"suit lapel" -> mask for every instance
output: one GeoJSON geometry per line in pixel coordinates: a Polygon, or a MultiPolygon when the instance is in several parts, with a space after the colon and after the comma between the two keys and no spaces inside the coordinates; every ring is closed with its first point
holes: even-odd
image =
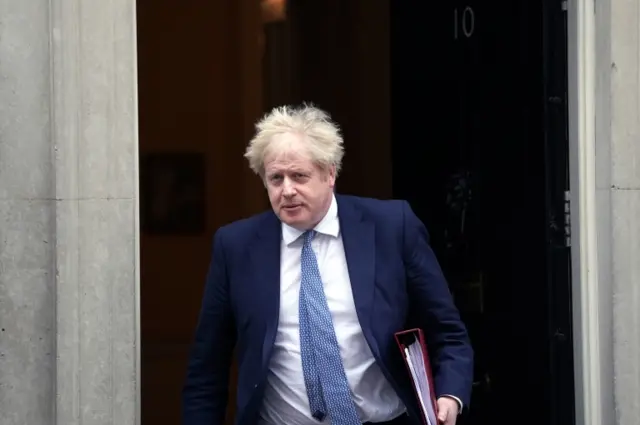
{"type": "Polygon", "coordinates": [[[370,324],[375,286],[374,282],[375,276],[375,227],[373,222],[366,219],[349,198],[336,195],[341,232],[355,304],[360,324],[367,339],[372,343],[370,324]]]}
{"type": "Polygon", "coordinates": [[[281,229],[280,222],[274,214],[268,214],[259,232],[255,243],[250,251],[252,268],[254,275],[255,286],[254,290],[261,295],[263,302],[263,317],[265,321],[265,330],[262,351],[263,364],[267,364],[270,357],[278,325],[279,317],[280,291],[280,255],[281,229]]]}

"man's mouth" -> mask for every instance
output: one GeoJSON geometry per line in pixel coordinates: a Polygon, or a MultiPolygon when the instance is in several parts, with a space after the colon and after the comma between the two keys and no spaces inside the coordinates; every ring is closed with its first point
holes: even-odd
{"type": "Polygon", "coordinates": [[[283,208],[286,209],[294,209],[301,206],[301,204],[291,204],[289,205],[284,205],[283,208]]]}

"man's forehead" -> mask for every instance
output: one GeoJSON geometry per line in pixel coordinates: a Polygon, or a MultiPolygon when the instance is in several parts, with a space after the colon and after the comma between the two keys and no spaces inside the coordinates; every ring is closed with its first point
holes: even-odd
{"type": "Polygon", "coordinates": [[[271,161],[266,164],[266,171],[269,172],[301,171],[310,171],[314,169],[314,165],[310,160],[306,159],[293,160],[289,160],[285,158],[279,158],[271,161]]]}
{"type": "Polygon", "coordinates": [[[269,155],[265,159],[265,165],[266,169],[272,169],[277,168],[281,169],[296,168],[313,168],[313,163],[309,157],[295,150],[285,151],[269,155]]]}

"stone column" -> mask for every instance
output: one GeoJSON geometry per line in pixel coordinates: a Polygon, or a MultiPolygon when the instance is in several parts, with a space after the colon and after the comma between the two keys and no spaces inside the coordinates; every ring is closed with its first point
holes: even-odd
{"type": "Polygon", "coordinates": [[[610,307],[601,318],[602,335],[601,356],[606,363],[602,375],[604,405],[612,405],[611,414],[603,417],[609,423],[623,425],[635,425],[640,417],[640,286],[640,34],[640,7],[637,1],[621,0],[595,1],[596,71],[596,157],[595,170],[596,184],[599,285],[603,296],[610,307]]]}
{"type": "Polygon", "coordinates": [[[103,424],[132,425],[139,422],[138,243],[138,189],[135,0],[1,0],[0,7],[0,423],[4,425],[94,425],[103,424]]]}
{"type": "Polygon", "coordinates": [[[611,34],[611,61],[609,65],[611,110],[610,155],[611,249],[609,253],[611,261],[611,279],[613,300],[614,378],[614,388],[616,401],[617,423],[624,425],[636,424],[640,415],[640,218],[640,33],[640,6],[637,1],[611,0],[610,30],[611,34]]]}

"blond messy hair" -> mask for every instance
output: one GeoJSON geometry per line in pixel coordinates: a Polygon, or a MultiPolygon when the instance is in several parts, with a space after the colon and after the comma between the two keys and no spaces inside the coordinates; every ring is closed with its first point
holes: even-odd
{"type": "Polygon", "coordinates": [[[290,143],[277,143],[273,142],[273,136],[286,133],[300,134],[312,159],[319,166],[325,169],[334,165],[338,175],[344,154],[343,139],[338,125],[332,121],[328,113],[310,104],[304,104],[298,107],[288,106],[281,106],[275,108],[255,124],[256,133],[249,143],[244,156],[248,160],[250,168],[258,175],[264,176],[264,159],[267,154],[277,154],[286,152],[291,148],[290,143]]]}

